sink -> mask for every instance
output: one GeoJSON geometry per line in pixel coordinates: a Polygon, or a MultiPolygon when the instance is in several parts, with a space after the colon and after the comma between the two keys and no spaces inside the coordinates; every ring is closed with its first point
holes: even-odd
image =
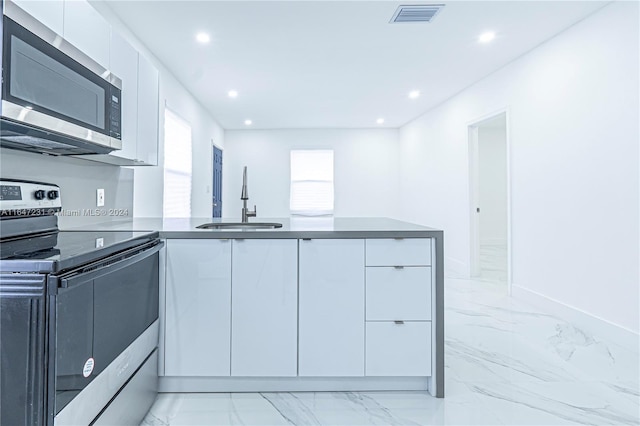
{"type": "Polygon", "coordinates": [[[273,229],[282,227],[282,223],[261,223],[257,222],[241,223],[222,223],[218,222],[216,223],[207,223],[197,226],[198,229],[273,229]]]}

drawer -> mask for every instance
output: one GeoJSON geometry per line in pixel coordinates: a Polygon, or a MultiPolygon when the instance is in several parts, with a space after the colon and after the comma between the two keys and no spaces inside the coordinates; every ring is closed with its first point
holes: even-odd
{"type": "Polygon", "coordinates": [[[431,319],[432,292],[431,288],[432,276],[430,267],[368,267],[366,271],[366,320],[423,320],[427,321],[431,319]]]}
{"type": "Polygon", "coordinates": [[[431,266],[431,238],[403,238],[401,239],[366,239],[366,266],[431,266]]]}
{"type": "Polygon", "coordinates": [[[397,324],[393,322],[366,322],[365,376],[393,376],[397,377],[404,376],[431,376],[431,322],[406,322],[402,324],[397,324]]]}

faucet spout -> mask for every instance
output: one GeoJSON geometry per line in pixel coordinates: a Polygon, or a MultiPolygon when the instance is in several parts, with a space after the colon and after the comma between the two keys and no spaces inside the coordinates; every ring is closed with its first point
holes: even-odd
{"type": "Polygon", "coordinates": [[[244,166],[243,175],[243,179],[241,196],[241,200],[247,200],[249,199],[248,195],[247,182],[247,168],[248,167],[244,166]]]}
{"type": "Polygon", "coordinates": [[[249,198],[248,196],[247,181],[247,168],[245,165],[243,172],[243,180],[241,196],[241,200],[243,201],[242,216],[242,223],[248,223],[248,217],[256,217],[257,209],[254,204],[254,210],[250,211],[247,206],[247,202],[249,198]]]}

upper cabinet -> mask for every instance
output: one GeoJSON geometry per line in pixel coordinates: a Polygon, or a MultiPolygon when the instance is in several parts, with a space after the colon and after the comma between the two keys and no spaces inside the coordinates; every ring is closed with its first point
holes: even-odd
{"type": "Polygon", "coordinates": [[[138,53],[121,35],[112,30],[110,42],[110,68],[112,72],[122,80],[121,115],[122,113],[122,149],[111,153],[112,156],[125,159],[135,159],[137,155],[136,148],[136,142],[138,131],[138,53]]]}
{"type": "Polygon", "coordinates": [[[30,0],[13,0],[14,3],[42,23],[58,34],[63,36],[64,8],[64,4],[63,0],[36,1],[30,0]]]}
{"type": "Polygon", "coordinates": [[[136,160],[142,164],[153,165],[157,165],[158,161],[158,138],[159,116],[159,73],[152,63],[141,54],[138,54],[138,78],[137,133],[136,160]]]}
{"type": "Polygon", "coordinates": [[[12,2],[36,19],[63,37],[67,41],[122,80],[122,149],[106,154],[77,156],[80,158],[122,166],[157,165],[158,161],[159,115],[159,73],[152,63],[140,53],[119,33],[85,0],[13,0],[12,2]]]}
{"type": "Polygon", "coordinates": [[[109,23],[85,0],[64,0],[64,22],[63,37],[69,42],[94,60],[106,69],[109,69],[110,33],[111,32],[109,23]]]}

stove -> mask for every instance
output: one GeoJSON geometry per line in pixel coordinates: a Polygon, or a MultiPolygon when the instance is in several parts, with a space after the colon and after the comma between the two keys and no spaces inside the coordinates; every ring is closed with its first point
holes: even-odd
{"type": "Polygon", "coordinates": [[[23,272],[56,273],[75,268],[118,252],[144,244],[158,239],[158,232],[92,231],[57,231],[41,235],[33,235],[2,243],[0,247],[0,272],[23,272]]]}
{"type": "Polygon", "coordinates": [[[2,351],[0,378],[0,424],[41,425],[138,424],[154,400],[157,392],[157,373],[159,254],[162,245],[157,232],[59,231],[56,215],[62,208],[60,188],[52,183],[2,179],[0,184],[0,344],[2,351]]]}

